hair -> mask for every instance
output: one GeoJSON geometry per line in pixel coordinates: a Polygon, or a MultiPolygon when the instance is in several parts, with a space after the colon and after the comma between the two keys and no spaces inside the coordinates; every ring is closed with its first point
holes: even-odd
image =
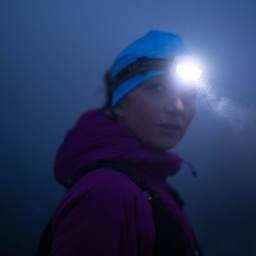
{"type": "Polygon", "coordinates": [[[97,111],[104,114],[108,115],[111,120],[115,121],[116,119],[116,115],[113,110],[111,104],[112,94],[111,87],[110,70],[111,69],[108,69],[103,76],[103,80],[105,85],[105,101],[102,107],[98,108],[97,111]]]}

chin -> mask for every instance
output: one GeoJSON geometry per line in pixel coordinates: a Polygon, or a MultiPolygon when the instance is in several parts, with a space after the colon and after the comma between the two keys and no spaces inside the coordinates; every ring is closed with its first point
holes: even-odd
{"type": "Polygon", "coordinates": [[[158,141],[154,143],[152,142],[149,144],[148,144],[151,148],[162,151],[166,151],[170,150],[176,146],[179,141],[180,140],[174,140],[170,141],[164,140],[166,141],[158,141]]]}
{"type": "Polygon", "coordinates": [[[161,148],[161,150],[166,151],[173,149],[177,144],[178,143],[171,143],[173,144],[163,145],[161,148]]]}
{"type": "Polygon", "coordinates": [[[169,150],[175,147],[179,142],[182,136],[176,136],[174,137],[170,137],[164,138],[164,137],[159,140],[157,144],[158,144],[158,148],[162,150],[169,150]]]}

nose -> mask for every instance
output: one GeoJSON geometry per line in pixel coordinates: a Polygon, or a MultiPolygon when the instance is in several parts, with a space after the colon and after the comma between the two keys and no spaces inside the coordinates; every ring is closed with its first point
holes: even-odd
{"type": "Polygon", "coordinates": [[[173,96],[168,99],[167,100],[166,106],[166,110],[171,113],[180,113],[184,111],[184,105],[182,100],[179,95],[171,95],[173,96]]]}

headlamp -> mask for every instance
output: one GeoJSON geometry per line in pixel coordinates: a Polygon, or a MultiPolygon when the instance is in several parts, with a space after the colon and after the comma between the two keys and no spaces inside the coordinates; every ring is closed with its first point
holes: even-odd
{"type": "Polygon", "coordinates": [[[168,58],[155,58],[141,57],[118,72],[114,78],[113,77],[111,89],[114,90],[117,86],[133,76],[140,74],[146,73],[152,71],[159,71],[168,72],[176,77],[181,79],[186,82],[193,82],[197,81],[200,77],[203,71],[204,70],[200,69],[194,59],[189,56],[172,56],[168,58]]]}
{"type": "Polygon", "coordinates": [[[193,65],[182,65],[178,64],[176,68],[176,73],[182,78],[186,80],[192,81],[195,80],[199,79],[202,73],[202,70],[197,68],[193,65]]]}
{"type": "Polygon", "coordinates": [[[182,79],[181,80],[189,82],[193,82],[197,81],[201,77],[203,70],[199,68],[199,66],[195,60],[191,57],[187,56],[176,56],[172,64],[171,65],[171,74],[176,74],[178,78],[182,79]]]}

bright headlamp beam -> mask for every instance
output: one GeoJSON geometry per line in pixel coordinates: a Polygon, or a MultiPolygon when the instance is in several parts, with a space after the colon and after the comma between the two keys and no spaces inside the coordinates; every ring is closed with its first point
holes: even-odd
{"type": "Polygon", "coordinates": [[[189,82],[187,83],[194,82],[198,83],[203,72],[203,70],[201,68],[201,63],[198,62],[198,60],[194,59],[195,58],[191,56],[182,55],[178,56],[175,56],[175,57],[171,65],[171,74],[175,75],[178,78],[185,82],[189,82]]]}
{"type": "Polygon", "coordinates": [[[176,67],[176,72],[180,78],[181,78],[187,81],[194,81],[199,79],[203,71],[203,70],[198,68],[194,63],[186,63],[184,64],[178,64],[176,67]]]}

